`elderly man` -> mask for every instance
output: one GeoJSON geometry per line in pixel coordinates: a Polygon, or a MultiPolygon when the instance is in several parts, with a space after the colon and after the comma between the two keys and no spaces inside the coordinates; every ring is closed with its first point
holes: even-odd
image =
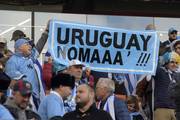
{"type": "Polygon", "coordinates": [[[40,119],[39,115],[34,112],[30,109],[29,110],[28,105],[30,108],[29,103],[29,102],[32,92],[32,87],[31,83],[30,83],[27,81],[19,80],[14,84],[13,89],[13,93],[12,91],[13,97],[8,98],[5,104],[5,105],[8,109],[15,119],[22,120],[27,120],[31,119],[40,120],[40,119]]]}
{"type": "Polygon", "coordinates": [[[75,85],[75,80],[74,76],[69,75],[69,74],[60,73],[56,75],[52,78],[52,80],[51,85],[52,89],[51,93],[47,96],[44,98],[39,107],[38,113],[39,113],[42,119],[43,120],[49,120],[54,119],[59,117],[59,119],[65,114],[64,103],[63,101],[70,95],[71,95],[71,92],[75,85]]]}
{"type": "Polygon", "coordinates": [[[115,89],[115,85],[114,81],[108,78],[100,78],[97,83],[96,86],[96,95],[98,102],[99,100],[98,108],[103,110],[108,111],[113,119],[114,120],[130,120],[130,116],[128,111],[127,106],[124,101],[121,100],[116,97],[115,97],[114,93],[115,89]]]}
{"type": "Polygon", "coordinates": [[[49,22],[48,22],[47,26],[41,37],[37,43],[35,47],[33,47],[27,39],[25,35],[22,31],[15,31],[13,34],[13,35],[12,39],[15,40],[15,44],[14,49],[15,47],[15,53],[7,62],[5,67],[5,71],[12,80],[10,87],[11,86],[15,83],[15,80],[22,79],[23,79],[30,82],[32,84],[33,88],[33,95],[34,109],[36,109],[37,111],[40,102],[45,95],[45,91],[44,91],[42,83],[40,79],[41,79],[41,77],[38,70],[39,70],[37,66],[41,66],[40,65],[35,63],[38,63],[37,60],[47,40],[48,36],[49,22]]]}
{"type": "Polygon", "coordinates": [[[177,72],[178,65],[176,60],[172,54],[173,53],[167,53],[163,55],[163,58],[164,62],[163,66],[158,66],[156,71],[156,75],[154,77],[155,83],[154,100],[154,109],[155,107],[154,116],[154,120],[176,120],[175,115],[175,111],[176,105],[175,107],[174,96],[175,98],[173,91],[173,86],[178,82],[180,77],[180,73],[177,72]]]}
{"type": "Polygon", "coordinates": [[[92,88],[86,84],[81,84],[83,85],[79,85],[77,89],[77,94],[75,99],[77,104],[76,110],[72,112],[67,113],[63,116],[63,120],[112,120],[111,116],[107,113],[105,111],[99,110],[96,108],[94,101],[94,92],[92,88]]]}

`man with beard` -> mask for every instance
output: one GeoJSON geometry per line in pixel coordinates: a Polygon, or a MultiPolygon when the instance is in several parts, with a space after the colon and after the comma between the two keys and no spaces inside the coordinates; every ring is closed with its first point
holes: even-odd
{"type": "Polygon", "coordinates": [[[94,95],[95,97],[93,89],[86,84],[83,84],[78,86],[77,91],[76,98],[75,98],[77,106],[76,105],[76,110],[65,114],[63,117],[63,120],[102,120],[100,119],[105,120],[112,120],[111,116],[106,112],[102,110],[98,110],[95,105],[94,100],[94,95]]]}
{"type": "Polygon", "coordinates": [[[36,120],[40,120],[40,118],[38,114],[34,112],[30,109],[29,110],[30,105],[29,107],[29,101],[32,94],[32,87],[31,83],[30,83],[27,81],[19,80],[14,84],[12,93],[13,97],[8,98],[5,104],[5,107],[8,109],[15,119],[20,120],[27,120],[31,119],[36,120]]]}

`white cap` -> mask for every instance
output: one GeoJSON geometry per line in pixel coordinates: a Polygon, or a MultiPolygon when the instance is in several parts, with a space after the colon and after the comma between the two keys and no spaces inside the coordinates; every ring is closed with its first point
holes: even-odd
{"type": "Polygon", "coordinates": [[[7,43],[7,42],[6,38],[2,37],[0,37],[0,43],[7,43]]]}
{"type": "Polygon", "coordinates": [[[75,60],[71,60],[69,63],[69,67],[72,66],[79,66],[86,67],[84,66],[86,65],[82,64],[83,63],[78,60],[74,59],[75,60]]]}

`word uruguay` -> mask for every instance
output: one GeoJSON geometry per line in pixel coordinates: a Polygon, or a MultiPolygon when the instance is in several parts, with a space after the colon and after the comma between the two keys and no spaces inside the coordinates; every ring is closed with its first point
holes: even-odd
{"type": "Polygon", "coordinates": [[[103,64],[107,62],[109,64],[115,64],[120,63],[118,64],[123,65],[123,61],[121,52],[120,50],[124,49],[129,50],[134,47],[137,51],[147,51],[147,49],[148,43],[151,38],[151,34],[146,36],[143,34],[128,34],[124,32],[112,32],[95,30],[91,31],[90,29],[82,30],[84,29],[70,28],[62,28],[58,27],[57,30],[57,42],[60,44],[57,49],[58,57],[62,54],[65,58],[67,56],[69,60],[76,59],[78,59],[83,62],[94,63],[94,62],[103,64]],[[116,52],[113,59],[111,54],[114,54],[114,52],[116,52]],[[116,50],[113,50],[107,49],[111,47],[116,50]],[[66,44],[71,46],[68,47],[70,48],[67,48],[66,44]],[[100,49],[104,49],[105,50],[100,52],[100,49]],[[79,47],[75,46],[79,43],[79,47]],[[91,37],[89,36],[93,36],[93,38],[91,37]],[[63,47],[61,46],[64,45],[63,47]]]}

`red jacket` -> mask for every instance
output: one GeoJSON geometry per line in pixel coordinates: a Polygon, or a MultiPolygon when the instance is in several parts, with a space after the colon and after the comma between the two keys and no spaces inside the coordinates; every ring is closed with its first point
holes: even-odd
{"type": "Polygon", "coordinates": [[[50,90],[51,89],[51,85],[52,71],[52,63],[44,63],[43,68],[43,74],[42,72],[43,79],[44,81],[46,86],[46,90],[50,90]]]}

